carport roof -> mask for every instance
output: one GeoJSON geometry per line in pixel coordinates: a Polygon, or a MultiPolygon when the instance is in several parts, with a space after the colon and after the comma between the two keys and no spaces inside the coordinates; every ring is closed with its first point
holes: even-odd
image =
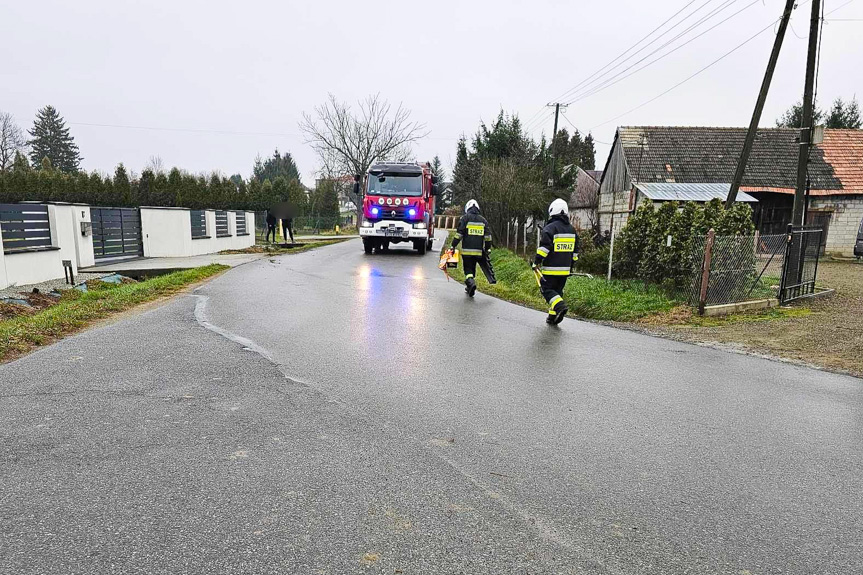
{"type": "MultiPolygon", "coordinates": [[[[731,184],[723,183],[673,183],[658,182],[637,184],[637,188],[648,198],[655,201],[684,201],[707,202],[713,199],[726,200],[731,184]]],[[[744,192],[738,192],[737,201],[755,203],[759,200],[744,192]]]]}

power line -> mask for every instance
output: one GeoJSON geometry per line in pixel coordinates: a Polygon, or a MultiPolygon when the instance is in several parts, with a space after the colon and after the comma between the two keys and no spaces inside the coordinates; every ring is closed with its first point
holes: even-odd
{"type": "MultiPolygon", "coordinates": [[[[585,132],[577,127],[566,115],[565,113],[561,112],[561,114],[568,123],[578,132],[584,134],[585,132]]],[[[601,141],[594,138],[593,142],[605,145],[613,145],[609,142],[601,141]]],[[[587,132],[587,134],[592,136],[591,132],[587,132]]]]}
{"type": "MultiPolygon", "coordinates": [[[[706,34],[739,14],[759,2],[759,0],[754,0],[751,3],[704,31],[655,59],[642,66],[630,73],[615,80],[619,75],[608,79],[606,83],[591,90],[575,99],[571,103],[585,99],[628,78],[670,55],[706,34]]],[[[671,40],[641,60],[629,67],[634,66],[680,37],[680,35],[671,40]]],[[[619,73],[621,74],[627,70],[624,70],[619,73]]]]}
{"type": "MultiPolygon", "coordinates": [[[[586,77],[572,88],[566,91],[554,100],[562,99],[599,73],[606,69],[619,60],[644,41],[684,11],[697,0],[691,0],[667,19],[612,60],[586,77]]],[[[708,3],[713,0],[708,0],[704,5],[708,3]]],[[[654,40],[655,42],[661,35],[654,40]]],[[[668,32],[667,30],[663,35],[668,32]]]]}
{"type": "Polygon", "coordinates": [[[157,131],[197,133],[206,134],[238,135],[259,136],[301,137],[299,134],[287,133],[259,132],[235,131],[223,130],[185,128],[156,127],[152,126],[139,126],[97,123],[75,122],[67,122],[71,125],[75,125],[93,127],[99,127],[121,129],[131,129],[157,131]]]}
{"type": "MultiPolygon", "coordinates": [[[[111,124],[79,122],[68,122],[69,125],[121,129],[130,129],[155,131],[178,132],[207,134],[254,136],[298,137],[305,137],[301,134],[291,133],[265,132],[239,131],[207,129],[185,128],[158,127],[154,126],[142,126],[111,124]]],[[[422,139],[441,141],[456,141],[460,138],[444,137],[429,137],[427,136],[422,139]]]]}
{"type": "MultiPolygon", "coordinates": [[[[574,87],[567,91],[564,95],[587,91],[592,93],[578,96],[576,101],[588,96],[606,87],[617,83],[615,80],[618,76],[675,41],[693,29],[711,18],[738,0],[727,0],[722,4],[670,40],[651,52],[646,56],[610,78],[606,79],[601,86],[588,87],[647,48],[698,12],[713,0],[708,0],[702,4],[668,29],[652,40],[618,63],[612,66],[617,61],[622,58],[692,5],[696,0],[691,0],[679,10],[596,72],[592,75],[586,77],[574,87]],[[597,76],[597,72],[602,72],[597,76]]],[[[754,0],[752,4],[748,5],[728,18],[668,53],[654,60],[625,77],[627,77],[649,66],[687,44],[738,14],[758,1],[754,0]]],[[[546,120],[542,115],[543,108],[540,108],[525,125],[528,132],[532,132],[546,120]]]]}
{"type": "MultiPolygon", "coordinates": [[[[599,85],[590,87],[591,84],[599,80],[604,74],[593,79],[581,89],[572,94],[569,103],[575,102],[590,96],[607,87],[619,83],[615,79],[679,39],[705,22],[709,20],[736,2],[738,0],[727,0],[725,2],[678,34],[640,59],[602,81],[599,85]]],[[[644,66],[625,76],[621,80],[638,72],[673,53],[717,27],[758,2],[760,0],[753,0],[750,4],[706,30],[661,56],[653,60],[644,66]]],[[[605,72],[610,72],[613,68],[605,72]]]]}
{"type": "MultiPolygon", "coordinates": [[[[765,32],[771,29],[778,20],[775,20],[738,45],[681,81],[654,97],[621,114],[592,127],[591,130],[614,121],[655,101],[679,87],[702,73],[741,48],[765,32]]],[[[797,6],[799,7],[809,2],[808,0],[797,6]]]]}
{"type": "MultiPolygon", "coordinates": [[[[559,100],[574,90],[578,88],[595,75],[625,56],[645,40],[651,36],[693,4],[697,0],[691,0],[667,19],[602,67],[586,77],[574,87],[554,99],[559,100]]],[[[525,123],[525,130],[530,132],[536,129],[542,122],[543,112],[547,106],[541,106],[525,123]]]]}
{"type": "MultiPolygon", "coordinates": [[[[744,46],[774,26],[781,19],[776,19],[767,26],[759,31],[718,58],[695,72],[686,78],[654,97],[623,113],[591,127],[591,132],[596,128],[600,127],[614,121],[635,111],[657,100],[699,75],[744,46]]],[[[825,17],[854,2],[856,0],[848,0],[842,4],[823,15],[825,17]]],[[[799,8],[808,4],[812,0],[805,0],[796,6],[799,8]]]]}
{"type": "MultiPolygon", "coordinates": [[[[544,123],[546,118],[544,115],[539,117],[527,126],[525,126],[525,132],[532,132],[544,123]]],[[[553,118],[553,112],[551,112],[550,118],[553,118]]]]}

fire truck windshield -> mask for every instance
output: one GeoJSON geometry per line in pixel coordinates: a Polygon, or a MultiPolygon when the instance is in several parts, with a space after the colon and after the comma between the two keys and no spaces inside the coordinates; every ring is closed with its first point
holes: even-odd
{"type": "Polygon", "coordinates": [[[407,196],[418,197],[422,195],[422,179],[421,174],[411,175],[370,174],[368,180],[368,185],[367,194],[379,196],[407,196]]]}

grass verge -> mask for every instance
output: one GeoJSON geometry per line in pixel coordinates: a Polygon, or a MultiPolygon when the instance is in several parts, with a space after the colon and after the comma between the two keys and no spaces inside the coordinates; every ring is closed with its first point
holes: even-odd
{"type": "Polygon", "coordinates": [[[278,245],[268,244],[260,244],[247,248],[236,250],[223,250],[220,254],[255,254],[278,255],[300,253],[311,249],[339,243],[353,238],[333,239],[311,242],[298,246],[290,248],[284,248],[278,245]]]}
{"type": "MultiPolygon", "coordinates": [[[[632,321],[651,315],[670,311],[676,303],[657,287],[646,285],[640,281],[614,280],[610,283],[601,278],[572,277],[568,281],[563,295],[570,310],[570,314],[587,319],[615,321],[632,321]]],[[[498,282],[495,286],[488,284],[480,271],[477,283],[479,291],[512,302],[546,312],[548,307],[541,295],[530,266],[520,257],[505,249],[492,249],[491,256],[498,282]]],[[[450,276],[463,283],[464,272],[460,269],[450,271],[450,276]]],[[[444,245],[444,250],[450,245],[451,240],[444,245]]]]}
{"type": "Polygon", "coordinates": [[[119,284],[103,284],[87,292],[67,290],[57,304],[32,314],[15,317],[11,319],[0,321],[0,363],[11,360],[39,346],[47,344],[81,329],[93,321],[107,317],[111,314],[127,310],[137,305],[170,295],[221,272],[229,267],[213,263],[207,266],[180,271],[140,282],[119,284]]]}

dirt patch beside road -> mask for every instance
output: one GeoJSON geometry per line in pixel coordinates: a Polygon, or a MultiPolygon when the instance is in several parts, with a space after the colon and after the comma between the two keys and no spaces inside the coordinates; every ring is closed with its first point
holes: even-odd
{"type": "Polygon", "coordinates": [[[837,290],[833,297],[803,301],[783,310],[721,320],[704,320],[702,325],[639,325],[638,327],[652,333],[686,341],[706,343],[715,342],[741,348],[747,351],[799,361],[863,377],[863,264],[848,262],[822,262],[819,266],[819,284],[837,290]]]}

